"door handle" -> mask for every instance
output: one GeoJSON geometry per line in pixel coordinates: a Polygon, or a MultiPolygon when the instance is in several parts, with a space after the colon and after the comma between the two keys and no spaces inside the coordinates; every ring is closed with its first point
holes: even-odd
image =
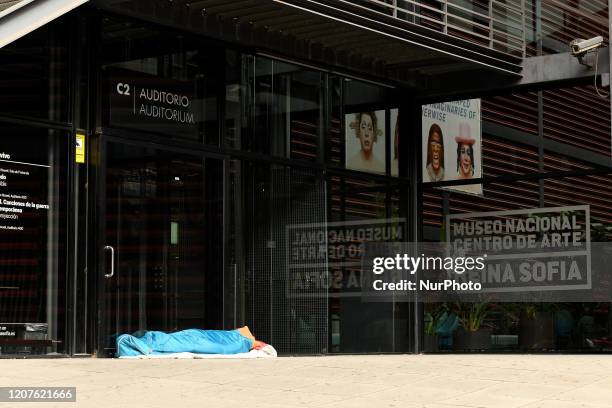
{"type": "Polygon", "coordinates": [[[111,270],[110,274],[104,274],[105,278],[110,278],[114,276],[114,271],[115,255],[115,251],[113,247],[111,246],[105,246],[104,248],[105,252],[106,250],[110,250],[111,252],[111,270]]]}

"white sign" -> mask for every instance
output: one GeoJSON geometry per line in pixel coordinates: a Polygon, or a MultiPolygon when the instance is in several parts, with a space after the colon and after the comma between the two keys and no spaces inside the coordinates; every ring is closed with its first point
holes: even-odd
{"type": "MultiPolygon", "coordinates": [[[[481,119],[481,99],[472,99],[426,105],[422,105],[422,145],[423,183],[446,181],[482,178],[481,119]]],[[[482,184],[448,187],[452,190],[475,194],[482,194],[482,184]]]]}
{"type": "Polygon", "coordinates": [[[486,267],[483,271],[465,277],[471,281],[480,281],[487,292],[517,292],[582,290],[592,288],[591,265],[590,211],[588,205],[575,206],[527,209],[476,213],[452,214],[446,217],[446,236],[454,253],[476,253],[487,256],[486,267]]]}

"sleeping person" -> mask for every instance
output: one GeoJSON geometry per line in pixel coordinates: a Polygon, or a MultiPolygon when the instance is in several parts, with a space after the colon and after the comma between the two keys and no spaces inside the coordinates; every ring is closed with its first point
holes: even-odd
{"type": "Polygon", "coordinates": [[[247,353],[253,349],[261,349],[267,345],[256,339],[246,325],[244,327],[232,330],[213,330],[191,329],[170,333],[158,331],[148,331],[140,336],[128,334],[123,334],[117,337],[117,357],[170,353],[178,353],[185,352],[201,354],[230,354],[247,353]]]}

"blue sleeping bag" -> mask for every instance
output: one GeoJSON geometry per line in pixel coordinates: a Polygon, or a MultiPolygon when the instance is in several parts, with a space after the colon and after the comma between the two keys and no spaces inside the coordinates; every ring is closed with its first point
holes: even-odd
{"type": "Polygon", "coordinates": [[[253,341],[243,336],[236,330],[211,330],[189,329],[172,333],[168,333],[157,331],[149,331],[138,337],[130,334],[123,334],[117,337],[117,357],[167,353],[190,352],[204,354],[229,354],[246,353],[253,347],[253,341]]]}

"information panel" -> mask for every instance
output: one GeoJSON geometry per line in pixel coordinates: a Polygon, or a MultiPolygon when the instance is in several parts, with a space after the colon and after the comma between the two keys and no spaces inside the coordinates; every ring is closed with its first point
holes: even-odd
{"type": "Polygon", "coordinates": [[[14,160],[12,152],[0,152],[0,230],[29,233],[28,228],[40,224],[40,217],[46,217],[50,207],[46,197],[40,195],[40,189],[34,187],[40,184],[41,180],[47,181],[47,173],[50,166],[40,163],[36,163],[14,160]]]}

